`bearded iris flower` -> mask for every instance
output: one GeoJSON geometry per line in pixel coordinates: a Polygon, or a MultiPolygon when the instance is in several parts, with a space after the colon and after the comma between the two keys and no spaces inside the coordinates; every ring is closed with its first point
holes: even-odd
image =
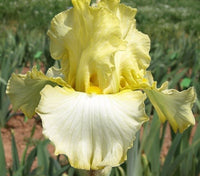
{"type": "Polygon", "coordinates": [[[50,38],[50,51],[51,55],[55,60],[59,60],[61,64],[61,68],[51,67],[45,75],[34,67],[31,71],[24,75],[20,74],[13,74],[8,82],[7,91],[15,110],[20,109],[24,112],[26,116],[31,117],[36,113],[41,116],[43,127],[43,133],[47,137],[55,144],[56,154],[66,154],[71,165],[76,168],[87,170],[100,170],[107,166],[118,166],[126,160],[127,150],[132,147],[136,132],[138,131],[143,123],[148,120],[145,110],[144,100],[148,97],[155,108],[162,122],[168,120],[175,132],[179,131],[182,132],[191,125],[194,125],[195,120],[191,110],[193,104],[195,100],[195,93],[193,88],[180,92],[173,89],[167,89],[167,81],[158,89],[156,83],[153,79],[151,72],[147,71],[151,59],[149,55],[150,45],[150,40],[148,36],[140,32],[136,28],[136,20],[135,22],[136,9],[120,4],[119,0],[102,0],[95,6],[90,6],[90,0],[72,0],[73,8],[67,10],[55,16],[52,21],[48,34],[50,38]]]}

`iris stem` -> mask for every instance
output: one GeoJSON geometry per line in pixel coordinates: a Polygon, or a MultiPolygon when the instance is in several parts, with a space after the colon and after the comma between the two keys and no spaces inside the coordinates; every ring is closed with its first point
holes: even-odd
{"type": "Polygon", "coordinates": [[[134,142],[134,146],[128,151],[127,160],[127,176],[137,176],[138,174],[138,168],[137,166],[138,162],[138,158],[139,144],[139,140],[140,132],[139,130],[136,134],[136,138],[134,142]]]}
{"type": "Polygon", "coordinates": [[[89,172],[89,176],[97,176],[97,172],[93,170],[90,170],[89,172]]]}
{"type": "Polygon", "coordinates": [[[111,167],[107,167],[102,170],[88,170],[90,171],[83,170],[79,170],[79,175],[82,176],[109,176],[112,168],[111,167]]]}

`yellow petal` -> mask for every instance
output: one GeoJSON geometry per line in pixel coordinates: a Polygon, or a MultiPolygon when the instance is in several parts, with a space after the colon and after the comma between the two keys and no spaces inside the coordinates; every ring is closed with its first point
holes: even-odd
{"type": "MultiPolygon", "coordinates": [[[[115,54],[115,61],[117,66],[118,64],[118,67],[116,67],[116,74],[117,74],[116,78],[119,78],[119,84],[120,90],[126,89],[128,88],[134,90],[139,89],[143,89],[150,86],[149,85],[148,81],[145,77],[146,73],[146,70],[142,69],[139,68],[139,64],[137,64],[137,59],[133,57],[132,53],[129,51],[120,51],[115,54]]],[[[116,83],[116,79],[112,79],[115,81],[116,83]]]]}
{"type": "Polygon", "coordinates": [[[138,9],[132,8],[123,4],[119,4],[119,0],[101,0],[99,4],[98,5],[102,7],[105,7],[112,11],[113,14],[119,19],[122,36],[123,40],[127,41],[128,46],[127,50],[131,51],[133,55],[129,60],[132,60],[132,62],[136,62],[138,65],[140,69],[146,69],[149,65],[151,60],[149,55],[150,47],[150,40],[148,36],[140,32],[136,29],[136,22],[135,17],[137,10],[138,9]]]}
{"type": "Polygon", "coordinates": [[[101,90],[105,89],[109,84],[112,77],[112,73],[114,70],[114,60],[113,56],[116,51],[125,47],[126,42],[122,41],[121,34],[118,17],[114,16],[107,8],[91,7],[89,6],[87,1],[73,0],[72,2],[74,7],[71,9],[56,15],[52,21],[50,30],[47,32],[50,37],[50,49],[52,57],[56,59],[61,59],[61,63],[62,71],[65,77],[66,82],[71,85],[75,89],[84,92],[92,85],[93,86],[100,87],[101,90]]]}
{"type": "Polygon", "coordinates": [[[135,28],[131,28],[128,33],[126,37],[126,39],[128,42],[128,47],[132,53],[134,57],[135,58],[137,59],[137,63],[138,63],[140,69],[145,69],[149,66],[151,59],[149,55],[150,45],[150,40],[148,36],[142,33],[136,29],[135,28]]]}
{"type": "Polygon", "coordinates": [[[44,130],[43,133],[55,144],[56,150],[56,154],[65,154],[68,156],[70,163],[73,167],[87,170],[91,169],[95,170],[104,168],[106,166],[117,166],[126,160],[126,155],[127,151],[132,145],[136,133],[139,129],[144,121],[148,120],[144,110],[144,103],[145,95],[138,91],[123,91],[117,94],[108,95],[96,94],[88,94],[74,91],[66,88],[54,87],[54,88],[48,85],[41,91],[41,99],[36,111],[41,117],[44,130]]]}
{"type": "Polygon", "coordinates": [[[119,3],[119,0],[103,0],[94,7],[89,7],[89,1],[72,0],[73,8],[59,14],[52,20],[51,27],[48,33],[51,43],[51,54],[56,59],[60,59],[62,64],[61,65],[64,78],[75,90],[85,92],[92,86],[99,87],[103,94],[116,93],[121,90],[130,88],[134,90],[140,88],[146,87],[146,81],[144,77],[146,69],[149,65],[150,59],[149,53],[150,45],[150,41],[148,36],[140,32],[136,29],[135,20],[136,9],[124,5],[119,3]]]}
{"type": "MultiPolygon", "coordinates": [[[[44,87],[47,83],[53,86],[57,85],[66,86],[68,85],[59,77],[57,79],[54,74],[55,79],[54,77],[50,78],[46,76],[40,71],[38,71],[35,66],[30,73],[29,71],[28,73],[24,75],[20,74],[12,74],[11,78],[9,79],[6,92],[10,98],[14,110],[20,109],[24,112],[26,116],[30,118],[31,117],[35,114],[35,109],[37,106],[39,102],[40,98],[40,92],[44,87]]],[[[53,77],[53,72],[52,75],[53,77]]]]}
{"type": "Polygon", "coordinates": [[[102,91],[105,93],[116,92],[125,89],[130,88],[133,90],[145,88],[149,86],[148,82],[145,78],[145,72],[150,63],[150,58],[149,54],[150,46],[150,40],[148,36],[140,32],[136,28],[136,22],[135,17],[137,10],[135,9],[119,3],[119,0],[101,0],[98,6],[109,9],[119,20],[120,29],[122,34],[122,38],[127,44],[126,49],[119,51],[115,53],[115,70],[112,74],[112,79],[108,87],[102,91]]]}
{"type": "Polygon", "coordinates": [[[148,66],[149,66],[151,59],[149,55],[150,47],[150,41],[149,36],[137,30],[136,27],[135,17],[137,10],[133,8],[127,6],[123,4],[120,4],[118,8],[117,15],[120,21],[120,27],[123,35],[123,39],[126,41],[127,41],[127,50],[131,52],[133,56],[131,57],[134,59],[129,59],[133,62],[135,62],[135,59],[139,67],[139,69],[144,69],[145,71],[148,66]]]}
{"type": "Polygon", "coordinates": [[[148,97],[155,108],[161,121],[163,122],[166,120],[168,120],[172,127],[175,132],[179,131],[182,132],[191,125],[195,125],[195,120],[191,109],[196,98],[194,88],[190,88],[187,90],[180,92],[176,90],[172,89],[166,89],[166,83],[164,83],[161,87],[160,89],[147,90],[146,88],[145,92],[146,92],[148,97]]]}

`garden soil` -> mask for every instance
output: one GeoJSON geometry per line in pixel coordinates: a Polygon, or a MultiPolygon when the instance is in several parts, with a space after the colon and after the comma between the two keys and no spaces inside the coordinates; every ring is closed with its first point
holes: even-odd
{"type": "MultiPolygon", "coordinates": [[[[40,121],[35,119],[36,118],[28,119],[25,123],[24,117],[20,115],[16,115],[9,120],[6,126],[6,128],[2,128],[1,131],[4,148],[7,166],[7,168],[13,167],[12,166],[12,159],[11,140],[11,132],[15,133],[14,134],[17,147],[18,151],[19,159],[21,160],[23,153],[26,147],[26,143],[29,141],[30,141],[31,132],[33,128],[34,125],[36,125],[34,134],[32,138],[28,149],[28,154],[34,147],[34,146],[37,142],[37,141],[45,139],[43,135],[42,134],[42,128],[41,123],[40,121]]],[[[47,147],[51,155],[54,156],[54,146],[50,144],[47,147]]],[[[33,165],[33,167],[34,169],[37,165],[37,161],[35,161],[33,165]]]]}

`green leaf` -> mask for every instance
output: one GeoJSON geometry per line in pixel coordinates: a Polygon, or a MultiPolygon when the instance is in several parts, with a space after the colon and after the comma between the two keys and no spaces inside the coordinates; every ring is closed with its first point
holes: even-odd
{"type": "Polygon", "coordinates": [[[26,116],[24,118],[24,122],[27,122],[29,118],[26,116]]]}
{"type": "MultiPolygon", "coordinates": [[[[152,176],[152,174],[150,170],[150,163],[149,163],[147,158],[145,154],[142,154],[142,159],[143,171],[143,175],[146,176],[152,176]]],[[[158,173],[155,172],[156,176],[158,173]]]]}
{"type": "Polygon", "coordinates": [[[54,176],[59,176],[70,168],[70,167],[71,166],[67,165],[63,167],[54,174],[54,176]]]}
{"type": "Polygon", "coordinates": [[[200,139],[200,123],[197,124],[197,125],[195,134],[193,138],[192,143],[193,143],[199,139],[200,139]]]}
{"type": "MultiPolygon", "coordinates": [[[[190,169],[191,167],[193,155],[193,153],[195,152],[191,151],[191,155],[189,156],[181,162],[179,167],[180,175],[183,176],[188,176],[188,172],[192,169],[190,169]]],[[[191,128],[188,128],[188,129],[184,131],[180,144],[180,149],[179,147],[178,155],[179,155],[189,147],[189,142],[191,134],[191,128]]]]}
{"type": "Polygon", "coordinates": [[[0,83],[5,84],[3,85],[7,85],[7,82],[5,81],[6,80],[0,77],[0,83]]]}
{"type": "Polygon", "coordinates": [[[182,161],[184,160],[187,155],[190,155],[192,150],[200,147],[200,139],[196,141],[182,153],[176,157],[176,158],[173,163],[171,163],[168,167],[168,169],[166,173],[167,173],[167,176],[173,176],[173,175],[179,166],[182,161]]]}
{"type": "Polygon", "coordinates": [[[4,151],[2,139],[1,134],[0,135],[0,175],[2,176],[6,176],[7,171],[6,170],[6,164],[4,151]]]}
{"type": "Polygon", "coordinates": [[[48,175],[49,165],[49,154],[46,148],[48,143],[50,142],[47,140],[43,140],[45,141],[42,141],[38,144],[37,149],[37,155],[38,163],[38,167],[40,167],[42,171],[42,174],[47,175],[48,175]]]}
{"type": "Polygon", "coordinates": [[[34,56],[35,59],[39,59],[43,53],[42,51],[37,51],[34,56]]]}
{"type": "Polygon", "coordinates": [[[119,173],[119,172],[117,168],[115,168],[115,176],[120,176],[119,173]]]}
{"type": "Polygon", "coordinates": [[[186,77],[187,78],[185,78],[181,81],[180,85],[182,89],[187,88],[189,87],[191,83],[191,79],[186,77]]]}
{"type": "Polygon", "coordinates": [[[114,176],[114,168],[112,168],[110,175],[110,176],[114,176]]]}
{"type": "Polygon", "coordinates": [[[55,169],[57,170],[61,169],[61,165],[60,165],[59,161],[54,159],[54,161],[53,159],[55,169]]]}
{"type": "Polygon", "coordinates": [[[29,175],[30,171],[31,173],[31,168],[34,161],[37,155],[37,147],[35,147],[29,154],[26,160],[24,168],[24,176],[29,175]]]}
{"type": "Polygon", "coordinates": [[[33,129],[32,127],[30,138],[32,138],[35,132],[36,126],[36,124],[34,124],[33,129]]]}
{"type": "Polygon", "coordinates": [[[70,167],[68,171],[68,176],[73,176],[75,172],[75,169],[71,167],[70,167]]]}
{"type": "Polygon", "coordinates": [[[118,169],[120,173],[121,176],[126,176],[125,172],[123,168],[119,166],[118,169]]]}
{"type": "Polygon", "coordinates": [[[175,52],[171,54],[170,59],[171,60],[172,60],[176,59],[178,54],[175,52]]]}
{"type": "Polygon", "coordinates": [[[181,68],[177,68],[176,70],[166,75],[168,75],[169,77],[169,74],[172,80],[169,82],[169,87],[172,88],[177,87],[175,86],[179,83],[180,79],[184,77],[188,70],[188,68],[184,68],[181,72],[178,73],[178,72],[180,69],[181,68]],[[175,75],[177,76],[174,76],[175,75]]]}
{"type": "MultiPolygon", "coordinates": [[[[29,146],[29,142],[26,143],[26,148],[24,149],[22,157],[21,164],[24,165],[25,159],[29,146]]],[[[36,126],[35,123],[31,131],[30,140],[32,138],[35,131],[36,126]]],[[[26,116],[25,117],[26,119],[26,116]]]]}
{"type": "Polygon", "coordinates": [[[165,133],[167,125],[168,124],[167,121],[162,125],[162,129],[160,141],[160,146],[162,147],[164,141],[165,135],[166,131],[165,133]]]}
{"type": "Polygon", "coordinates": [[[18,153],[15,140],[14,133],[12,130],[11,135],[12,140],[11,138],[12,149],[12,153],[13,167],[13,171],[15,172],[19,169],[20,165],[18,154],[18,153]]]}
{"type": "Polygon", "coordinates": [[[179,144],[182,137],[182,134],[178,133],[173,141],[171,146],[165,159],[165,160],[162,170],[161,176],[168,176],[167,174],[169,169],[169,165],[170,165],[172,161],[177,148],[179,144]]]}
{"type": "Polygon", "coordinates": [[[14,172],[13,176],[22,176],[23,171],[24,167],[25,166],[21,165],[20,166],[16,172],[14,172]]]}
{"type": "MultiPolygon", "coordinates": [[[[144,152],[148,160],[150,165],[151,165],[151,168],[152,175],[156,176],[159,175],[160,167],[160,162],[158,162],[160,158],[161,143],[160,136],[160,121],[157,115],[154,110],[154,115],[152,120],[150,124],[151,124],[150,129],[149,131],[149,129],[146,131],[145,129],[145,140],[143,140],[141,145],[144,152]]],[[[147,169],[147,166],[145,165],[143,165],[143,169],[147,169]]],[[[151,174],[149,171],[148,175],[150,175],[151,174]]],[[[149,128],[148,126],[146,127],[149,128]]]]}
{"type": "Polygon", "coordinates": [[[49,169],[48,173],[50,173],[47,175],[51,176],[54,176],[54,161],[52,160],[54,160],[51,156],[49,159],[49,169]]]}
{"type": "Polygon", "coordinates": [[[30,176],[47,176],[49,175],[44,175],[42,171],[42,168],[40,167],[36,167],[38,168],[33,169],[29,175],[30,176]]]}

